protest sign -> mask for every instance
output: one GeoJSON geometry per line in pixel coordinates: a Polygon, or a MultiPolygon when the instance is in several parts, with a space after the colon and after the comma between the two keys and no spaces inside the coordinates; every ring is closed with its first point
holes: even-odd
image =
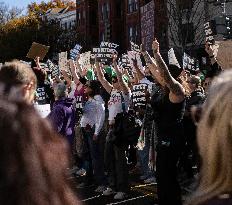
{"type": "Polygon", "coordinates": [[[43,87],[37,87],[36,91],[37,95],[37,100],[38,104],[42,105],[40,104],[46,104],[46,96],[45,87],[41,86],[43,87]]]}
{"type": "Polygon", "coordinates": [[[76,44],[74,48],[71,50],[70,51],[70,59],[75,60],[76,60],[77,56],[80,52],[80,50],[83,48],[78,44],[76,44]]]}
{"type": "Polygon", "coordinates": [[[79,64],[83,66],[85,68],[87,68],[91,66],[90,57],[91,59],[91,51],[90,51],[80,54],[79,64]]]}
{"type": "Polygon", "coordinates": [[[60,70],[58,66],[54,64],[51,60],[48,59],[47,63],[48,69],[49,69],[51,73],[51,77],[54,78],[59,76],[60,74],[60,70]]]}
{"type": "Polygon", "coordinates": [[[140,106],[145,107],[146,105],[146,92],[148,88],[148,85],[144,83],[139,83],[141,84],[134,85],[132,91],[132,102],[134,107],[142,107],[140,106]]]}
{"type": "Polygon", "coordinates": [[[128,54],[123,54],[119,60],[118,65],[119,63],[119,66],[124,68],[127,69],[131,69],[131,65],[129,59],[128,54]]]}
{"type": "Polygon", "coordinates": [[[62,52],[58,54],[59,56],[59,65],[58,63],[60,70],[64,70],[67,71],[68,70],[67,63],[67,52],[62,52]]]}
{"type": "Polygon", "coordinates": [[[174,49],[172,47],[168,52],[168,56],[169,64],[171,65],[175,65],[180,68],[180,66],[177,59],[175,55],[174,49]]]}
{"type": "Polygon", "coordinates": [[[35,104],[34,106],[37,111],[42,118],[46,118],[49,114],[51,112],[50,108],[50,104],[38,105],[40,104],[35,104]]]}
{"type": "Polygon", "coordinates": [[[191,73],[191,71],[195,72],[199,71],[199,63],[197,59],[193,58],[187,54],[185,53],[184,52],[183,61],[183,68],[190,71],[191,73]]]}
{"type": "Polygon", "coordinates": [[[139,45],[136,44],[131,41],[130,43],[131,45],[131,50],[136,52],[140,53],[140,49],[139,45]]]}
{"type": "Polygon", "coordinates": [[[27,55],[27,57],[31,59],[35,59],[36,57],[40,57],[40,60],[43,60],[49,49],[49,46],[47,46],[34,42],[33,42],[31,47],[27,55]]]}
{"type": "Polygon", "coordinates": [[[118,53],[117,52],[116,48],[117,49],[119,45],[113,43],[107,42],[101,42],[100,47],[98,48],[93,48],[92,52],[94,57],[96,55],[97,58],[103,63],[112,63],[112,58],[114,53],[118,53]]]}
{"type": "Polygon", "coordinates": [[[141,35],[142,43],[147,51],[152,50],[152,43],[154,39],[154,14],[155,6],[154,1],[152,1],[150,2],[144,6],[140,8],[141,12],[141,35]]]}
{"type": "Polygon", "coordinates": [[[204,25],[206,37],[206,42],[208,42],[212,44],[216,43],[215,42],[212,29],[211,28],[211,22],[206,22],[204,25]]]}

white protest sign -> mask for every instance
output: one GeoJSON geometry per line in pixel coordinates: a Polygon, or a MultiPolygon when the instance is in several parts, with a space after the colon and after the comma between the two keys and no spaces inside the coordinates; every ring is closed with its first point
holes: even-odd
{"type": "Polygon", "coordinates": [[[205,23],[204,25],[206,37],[206,42],[210,42],[212,44],[216,43],[215,42],[213,34],[211,27],[211,23],[209,22],[205,23]]]}
{"type": "Polygon", "coordinates": [[[183,61],[183,68],[188,70],[191,71],[199,71],[199,65],[198,61],[194,58],[193,58],[187,54],[185,53],[184,52],[183,61]]]}
{"type": "Polygon", "coordinates": [[[49,58],[47,61],[47,63],[48,67],[51,73],[52,78],[58,77],[60,74],[60,70],[58,66],[53,63],[49,58]]]}
{"type": "Polygon", "coordinates": [[[50,104],[46,104],[42,105],[35,104],[34,106],[37,111],[42,118],[46,118],[50,113],[51,112],[50,108],[50,104]]]}
{"type": "Polygon", "coordinates": [[[85,68],[87,68],[91,66],[90,59],[91,55],[91,51],[90,51],[80,54],[79,64],[83,66],[85,68]]]}
{"type": "Polygon", "coordinates": [[[138,107],[142,106],[145,107],[146,105],[146,92],[148,88],[148,84],[142,83],[138,84],[137,84],[133,86],[132,93],[132,102],[134,107],[138,107]]]}
{"type": "Polygon", "coordinates": [[[98,48],[93,48],[92,52],[94,57],[96,55],[97,58],[102,62],[108,62],[108,63],[112,62],[112,58],[114,53],[118,53],[117,52],[116,48],[120,45],[114,44],[116,43],[105,42],[101,42],[100,47],[98,48]]]}
{"type": "Polygon", "coordinates": [[[177,59],[175,55],[174,49],[172,47],[168,52],[168,57],[170,66],[171,65],[175,65],[180,68],[180,66],[177,59]]]}
{"type": "Polygon", "coordinates": [[[140,49],[139,45],[136,44],[131,41],[130,43],[131,45],[131,50],[136,52],[140,53],[140,49]]]}
{"type": "Polygon", "coordinates": [[[59,54],[59,66],[60,70],[66,70],[67,71],[68,70],[67,65],[67,52],[62,52],[60,53],[59,54]]]}
{"type": "Polygon", "coordinates": [[[80,52],[80,51],[82,48],[83,47],[78,44],[76,44],[74,48],[71,50],[70,51],[70,57],[72,60],[76,60],[77,56],[80,52]]]}

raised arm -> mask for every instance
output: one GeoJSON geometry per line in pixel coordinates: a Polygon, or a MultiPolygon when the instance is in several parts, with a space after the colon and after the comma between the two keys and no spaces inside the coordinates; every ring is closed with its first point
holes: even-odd
{"type": "Polygon", "coordinates": [[[73,79],[75,83],[79,82],[79,77],[77,73],[76,72],[76,68],[73,60],[70,59],[69,63],[70,61],[70,67],[71,73],[73,77],[73,79]]]}
{"type": "Polygon", "coordinates": [[[156,61],[158,70],[159,70],[161,76],[169,90],[170,91],[169,98],[171,102],[176,103],[183,101],[185,97],[185,94],[184,89],[181,84],[172,77],[169,71],[167,66],[164,61],[159,51],[159,44],[157,40],[153,41],[152,47],[154,55],[154,57],[156,61]]]}
{"type": "Polygon", "coordinates": [[[140,70],[138,66],[137,61],[136,59],[133,59],[133,66],[137,74],[138,79],[139,81],[143,79],[144,77],[145,79],[145,74],[140,70]]]}
{"type": "Polygon", "coordinates": [[[107,92],[110,94],[113,88],[113,86],[106,80],[102,71],[102,67],[101,69],[98,59],[97,61],[97,56],[95,59],[95,66],[97,74],[98,79],[107,92]]]}
{"type": "Polygon", "coordinates": [[[164,81],[160,75],[160,73],[158,69],[157,64],[154,58],[152,58],[149,54],[143,47],[143,45],[141,45],[140,48],[140,50],[143,56],[146,63],[146,64],[151,72],[156,81],[163,86],[165,86],[165,82],[164,81]]]}
{"type": "Polygon", "coordinates": [[[62,70],[61,69],[62,76],[63,74],[64,79],[67,83],[68,87],[72,86],[71,85],[71,80],[68,75],[67,72],[68,71],[62,70]]]}
{"type": "Polygon", "coordinates": [[[217,61],[214,55],[214,52],[212,46],[207,42],[205,45],[205,50],[209,56],[211,63],[211,65],[215,64],[217,61]]]}
{"type": "Polygon", "coordinates": [[[124,80],[123,81],[123,76],[117,64],[117,56],[115,53],[113,56],[113,66],[117,75],[118,81],[121,89],[125,94],[130,92],[130,90],[128,86],[124,80]]]}

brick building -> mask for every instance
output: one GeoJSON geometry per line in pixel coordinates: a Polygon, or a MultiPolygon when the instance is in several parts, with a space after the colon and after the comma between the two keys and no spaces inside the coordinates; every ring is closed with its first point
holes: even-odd
{"type": "Polygon", "coordinates": [[[98,43],[99,39],[98,30],[98,11],[97,0],[76,0],[77,16],[76,14],[77,24],[77,32],[79,37],[78,41],[84,48],[84,50],[89,50],[93,46],[98,43]]]}
{"type": "Polygon", "coordinates": [[[154,36],[160,40],[162,46],[161,49],[166,49],[168,44],[167,37],[167,20],[165,8],[166,8],[162,0],[91,0],[77,0],[77,31],[82,39],[86,44],[88,48],[91,45],[98,44],[101,40],[110,41],[116,43],[120,45],[120,51],[124,52],[130,48],[130,40],[140,45],[141,41],[141,7],[147,4],[152,1],[154,1],[154,36]]]}

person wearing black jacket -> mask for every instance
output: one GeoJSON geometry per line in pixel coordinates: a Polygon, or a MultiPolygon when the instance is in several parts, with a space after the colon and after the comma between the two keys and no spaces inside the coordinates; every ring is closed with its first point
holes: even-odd
{"type": "Polygon", "coordinates": [[[196,141],[196,126],[191,116],[191,108],[194,106],[198,106],[204,103],[205,99],[205,96],[203,88],[201,86],[201,81],[199,77],[194,75],[192,75],[187,81],[190,93],[186,100],[186,108],[183,123],[184,121],[184,133],[186,142],[183,154],[182,153],[182,158],[181,162],[183,167],[186,172],[187,176],[188,179],[192,179],[194,175],[192,168],[194,164],[195,166],[196,164],[199,169],[199,158],[196,141]],[[191,160],[188,158],[191,152],[192,156],[191,160]]]}

